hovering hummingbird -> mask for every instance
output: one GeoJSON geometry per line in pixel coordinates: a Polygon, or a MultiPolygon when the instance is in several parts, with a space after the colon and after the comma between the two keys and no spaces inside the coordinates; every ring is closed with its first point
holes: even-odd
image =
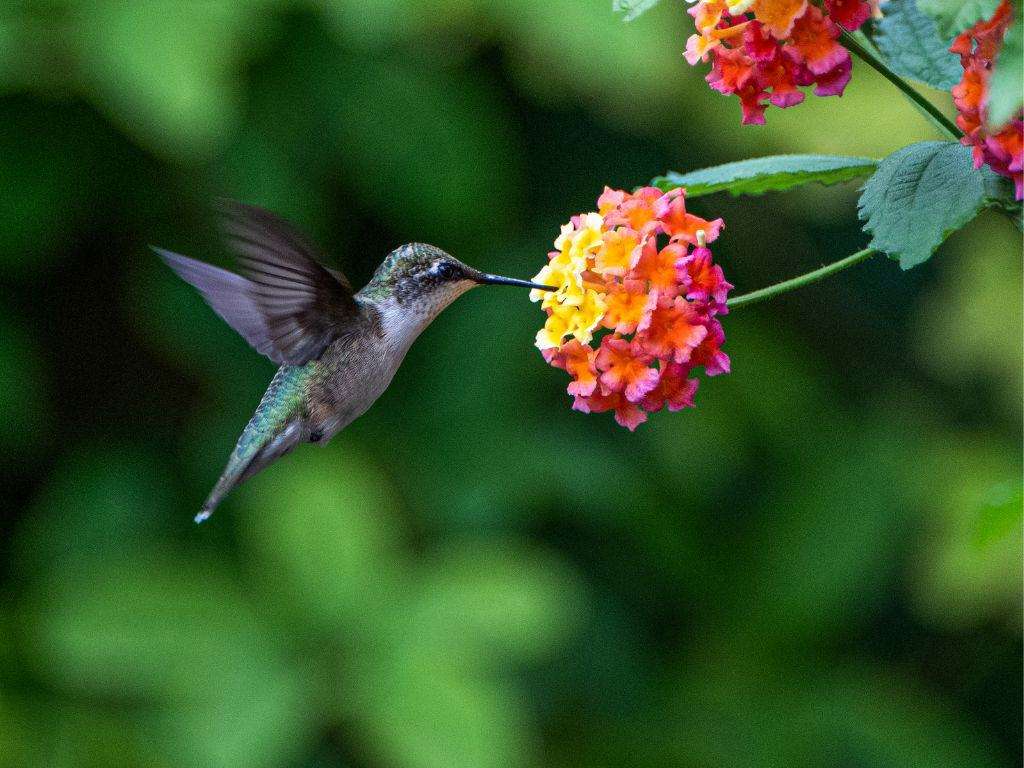
{"type": "Polygon", "coordinates": [[[415,339],[443,309],[468,290],[480,284],[518,286],[545,291],[556,289],[523,280],[482,273],[430,244],[406,243],[388,254],[365,287],[356,293],[344,274],[327,266],[315,248],[289,224],[265,209],[227,200],[221,204],[224,232],[244,271],[244,276],[159,248],[152,248],[174,272],[197,289],[212,308],[256,350],[281,365],[236,445],[221,476],[196,517],[196,523],[206,520],[229,491],[303,442],[324,443],[366,411],[386,389],[415,339]]]}

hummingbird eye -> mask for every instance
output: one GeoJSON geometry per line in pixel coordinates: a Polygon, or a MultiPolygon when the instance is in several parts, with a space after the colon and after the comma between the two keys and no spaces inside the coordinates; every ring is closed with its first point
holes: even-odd
{"type": "Polygon", "coordinates": [[[442,280],[454,280],[458,275],[458,271],[455,265],[448,262],[440,262],[436,268],[436,273],[442,280]]]}

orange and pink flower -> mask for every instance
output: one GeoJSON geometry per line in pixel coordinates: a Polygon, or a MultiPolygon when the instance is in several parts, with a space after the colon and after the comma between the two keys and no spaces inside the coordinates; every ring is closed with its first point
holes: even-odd
{"type": "Polygon", "coordinates": [[[953,100],[958,110],[957,124],[964,131],[963,144],[972,148],[975,167],[987,164],[995,172],[1014,181],[1016,199],[1024,199],[1024,110],[1018,112],[1005,126],[992,131],[986,124],[989,80],[993,66],[1006,34],[1013,21],[1012,6],[1004,0],[992,17],[979,22],[956,38],[950,50],[960,56],[964,72],[961,82],[952,89],[953,100]]]}
{"type": "Polygon", "coordinates": [[[692,405],[698,383],[691,373],[700,366],[708,376],[729,372],[729,357],[720,349],[725,335],[717,316],[727,312],[726,302],[730,286],[707,246],[723,231],[722,219],[707,220],[687,212],[682,188],[663,193],[652,186],[631,193],[606,188],[597,202],[598,212],[576,215],[562,229],[547,263],[534,280],[558,287],[554,292],[531,291],[549,317],[536,339],[546,361],[573,377],[567,389],[574,398],[573,409],[588,413],[614,412],[617,422],[633,431],[651,413],[666,407],[672,412],[692,405]]]}
{"type": "Polygon", "coordinates": [[[712,68],[706,79],[712,88],[722,93],[740,97],[743,124],[763,124],[765,110],[770,103],[783,109],[801,103],[806,96],[800,87],[813,86],[817,96],[842,95],[850,76],[852,65],[849,53],[838,41],[842,29],[855,30],[872,14],[872,6],[863,0],[825,0],[822,8],[802,0],[701,0],[689,12],[694,18],[697,32],[688,39],[684,56],[691,65],[711,60],[712,68]]]}

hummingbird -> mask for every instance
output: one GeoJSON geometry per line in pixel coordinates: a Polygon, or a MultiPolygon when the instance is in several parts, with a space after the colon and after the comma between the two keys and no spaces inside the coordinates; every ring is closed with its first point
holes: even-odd
{"type": "Polygon", "coordinates": [[[224,235],[244,274],[237,273],[154,246],[154,250],[178,276],[196,288],[211,308],[254,348],[280,366],[230,456],[225,468],[194,521],[203,523],[231,490],[304,442],[322,445],[369,409],[389,385],[415,339],[454,300],[477,285],[512,285],[543,291],[556,289],[528,281],[484,273],[467,265],[437,247],[422,243],[407,243],[388,253],[365,287],[356,292],[343,273],[331,267],[313,245],[290,224],[269,211],[240,202],[223,201],[218,205],[224,235]]]}

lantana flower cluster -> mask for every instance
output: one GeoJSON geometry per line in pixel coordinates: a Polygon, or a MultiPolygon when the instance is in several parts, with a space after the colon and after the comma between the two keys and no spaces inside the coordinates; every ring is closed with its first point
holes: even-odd
{"type": "Polygon", "coordinates": [[[955,38],[950,50],[960,56],[964,74],[959,84],[953,87],[952,95],[958,111],[957,124],[964,131],[963,144],[972,147],[975,167],[987,164],[997,173],[1012,179],[1015,185],[1016,199],[1024,198],[1024,109],[997,132],[991,133],[986,129],[986,110],[991,72],[1007,31],[1013,22],[1012,6],[1004,0],[991,18],[981,21],[955,38]]]}
{"type": "Polygon", "coordinates": [[[709,377],[730,371],[730,360],[721,349],[725,336],[717,315],[727,313],[726,300],[731,287],[707,246],[718,237],[724,225],[722,219],[709,221],[687,212],[683,188],[665,193],[651,186],[631,193],[606,188],[597,201],[598,211],[577,215],[562,227],[546,264],[533,281],[558,288],[555,292],[532,290],[530,299],[541,303],[548,317],[535,342],[548,363],[567,372],[574,379],[568,386],[575,410],[590,413],[613,411],[617,422],[633,431],[649,414],[666,407],[673,412],[692,405],[698,381],[690,376],[696,367],[703,367],[709,377]]]}
{"type": "Polygon", "coordinates": [[[724,94],[736,94],[740,99],[743,124],[763,124],[765,110],[770,103],[782,109],[801,103],[806,96],[799,87],[814,86],[815,96],[841,95],[850,78],[852,66],[850,54],[838,41],[842,29],[856,31],[872,14],[872,5],[864,0],[824,0],[821,8],[805,0],[700,0],[689,12],[694,18],[697,32],[688,39],[684,58],[692,65],[711,60],[712,68],[706,79],[712,88],[724,94]]]}

